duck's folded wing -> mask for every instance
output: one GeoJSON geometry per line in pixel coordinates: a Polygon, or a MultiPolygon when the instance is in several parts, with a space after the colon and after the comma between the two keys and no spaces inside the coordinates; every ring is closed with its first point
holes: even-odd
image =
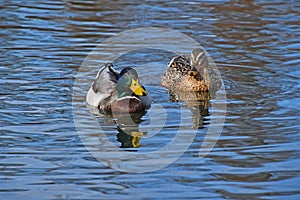
{"type": "Polygon", "coordinates": [[[110,97],[116,89],[116,85],[119,77],[119,73],[112,68],[112,64],[110,63],[106,63],[98,72],[95,80],[92,84],[87,94],[86,98],[86,102],[90,105],[97,107],[99,106],[100,102],[101,102],[110,97]]]}

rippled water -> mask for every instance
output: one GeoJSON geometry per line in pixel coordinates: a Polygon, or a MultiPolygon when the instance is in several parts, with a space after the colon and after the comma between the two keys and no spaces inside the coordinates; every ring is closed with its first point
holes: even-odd
{"type": "MultiPolygon", "coordinates": [[[[10,0],[1,3],[1,47],[0,133],[0,195],[1,199],[158,199],[166,198],[189,199],[300,199],[299,125],[300,97],[299,93],[300,59],[300,3],[295,1],[217,1],[180,3],[148,1],[144,3],[137,2],[127,3],[119,1],[80,1],[64,0],[32,1],[10,0]],[[82,71],[81,65],[87,56],[100,42],[125,30],[147,26],[164,27],[183,33],[199,42],[209,53],[219,68],[225,85],[227,97],[226,119],[221,136],[211,152],[204,158],[198,158],[198,152],[205,134],[211,123],[210,113],[203,117],[203,127],[199,129],[193,142],[180,158],[166,167],[152,172],[135,174],[118,171],[97,160],[85,145],[84,138],[78,133],[73,120],[74,113],[72,109],[82,101],[72,102],[73,88],[76,92],[75,77],[85,74],[89,74],[87,82],[95,76],[95,71],[82,71]]],[[[186,131],[191,124],[178,124],[178,117],[167,120],[163,131],[154,134],[150,131],[161,128],[161,123],[156,127],[146,126],[151,122],[160,121],[159,115],[150,116],[152,111],[156,115],[163,105],[170,116],[177,116],[181,107],[182,113],[189,112],[187,105],[182,107],[180,103],[170,102],[166,89],[159,86],[159,81],[167,62],[173,55],[158,51],[140,50],[126,55],[115,62],[118,69],[124,64],[135,64],[143,82],[153,97],[153,108],[143,118],[139,128],[149,134],[140,139],[141,147],[133,150],[146,153],[162,148],[171,141],[177,130],[183,127],[186,131]],[[144,62],[147,69],[140,68],[144,62]]],[[[121,145],[117,138],[118,130],[112,118],[100,116],[96,118],[102,126],[109,141],[116,145],[121,145]]],[[[91,121],[84,121],[84,127],[90,127],[91,121]]],[[[91,133],[92,139],[101,137],[95,133],[91,133]]],[[[88,115],[94,120],[94,115],[88,115]]]]}

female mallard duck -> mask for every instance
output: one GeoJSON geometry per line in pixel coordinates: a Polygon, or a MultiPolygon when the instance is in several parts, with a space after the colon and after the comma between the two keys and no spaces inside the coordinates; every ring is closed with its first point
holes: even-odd
{"type": "Polygon", "coordinates": [[[175,57],[169,62],[167,70],[164,73],[162,80],[162,86],[163,86],[169,89],[176,90],[187,91],[208,92],[208,91],[212,92],[216,92],[221,86],[221,77],[218,71],[210,65],[204,49],[196,49],[192,51],[190,59],[184,56],[179,56],[175,57]]]}
{"type": "Polygon", "coordinates": [[[86,102],[90,105],[97,107],[104,113],[132,113],[141,112],[145,110],[150,107],[151,100],[146,90],[140,83],[137,72],[133,68],[129,67],[124,68],[121,72],[118,72],[112,68],[112,63],[107,63],[98,72],[95,80],[92,84],[87,94],[86,98],[86,102]]]}

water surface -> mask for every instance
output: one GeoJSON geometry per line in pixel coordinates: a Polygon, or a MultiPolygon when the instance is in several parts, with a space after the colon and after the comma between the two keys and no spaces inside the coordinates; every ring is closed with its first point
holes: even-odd
{"type": "MultiPolygon", "coordinates": [[[[0,81],[1,87],[0,94],[0,149],[0,193],[1,199],[158,199],[166,198],[191,199],[298,199],[300,191],[299,148],[299,117],[300,97],[299,93],[300,59],[300,4],[295,1],[209,1],[181,3],[148,1],[144,3],[137,2],[127,3],[119,1],[93,1],[59,0],[33,1],[9,0],[2,3],[0,16],[2,29],[1,34],[0,81]],[[85,58],[100,42],[125,30],[148,26],[169,28],[185,34],[199,42],[209,53],[219,68],[225,85],[227,97],[227,106],[226,119],[221,136],[214,148],[205,158],[198,158],[198,152],[211,121],[209,113],[203,117],[203,127],[197,131],[197,135],[190,146],[178,160],[164,168],[153,172],[137,174],[121,172],[107,166],[97,160],[86,148],[74,125],[72,109],[72,96],[75,77],[84,72],[80,71],[80,67],[85,58]]],[[[165,89],[158,84],[167,61],[174,55],[165,52],[141,50],[126,55],[115,62],[117,70],[124,65],[134,64],[140,73],[141,79],[153,97],[153,109],[164,106],[170,116],[179,116],[181,104],[177,102],[171,102],[165,89]],[[145,72],[143,66],[150,70],[145,72]]],[[[162,132],[151,135],[148,125],[150,118],[149,112],[142,119],[141,125],[142,131],[146,131],[150,134],[140,139],[141,147],[133,149],[145,153],[161,148],[170,142],[179,128],[178,117],[169,118],[162,132]]],[[[98,117],[99,122],[108,129],[105,132],[110,141],[119,146],[117,125],[112,118],[98,117]]],[[[189,112],[188,106],[183,112],[189,112]]],[[[91,123],[86,121],[87,126],[91,123]]],[[[152,129],[157,130],[159,126],[152,129]]]]}

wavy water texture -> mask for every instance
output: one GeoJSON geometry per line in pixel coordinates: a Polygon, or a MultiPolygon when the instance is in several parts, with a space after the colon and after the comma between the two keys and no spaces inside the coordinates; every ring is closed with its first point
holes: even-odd
{"type": "MultiPolygon", "coordinates": [[[[61,0],[31,1],[10,0],[2,2],[0,16],[1,33],[0,82],[0,199],[159,199],[165,198],[192,199],[300,199],[299,140],[300,134],[299,117],[300,97],[299,93],[300,61],[300,3],[296,1],[218,1],[162,2],[152,1],[142,2],[61,0]],[[160,170],[143,174],[122,173],[106,166],[93,157],[83,144],[75,129],[72,113],[72,97],[74,78],[78,73],[85,74],[91,79],[97,74],[92,72],[79,71],[79,67],[90,51],[102,41],[124,30],[148,26],[171,28],[190,36],[200,43],[209,53],[218,66],[224,81],[227,95],[227,115],[222,134],[214,148],[205,158],[198,158],[198,152],[211,119],[209,113],[203,116],[203,123],[190,147],[176,162],[160,170]]],[[[134,151],[149,152],[161,148],[171,141],[177,129],[189,127],[191,124],[178,124],[179,102],[171,102],[167,91],[160,86],[160,79],[168,61],[174,54],[167,52],[143,49],[119,58],[114,63],[119,70],[124,65],[135,65],[146,87],[153,96],[153,105],[160,105],[167,109],[165,116],[170,116],[161,131],[155,134],[151,132],[160,128],[160,116],[155,116],[156,126],[149,127],[150,116],[146,115],[142,118],[141,127],[149,133],[140,139],[142,146],[134,151]]],[[[121,145],[117,138],[118,133],[114,119],[98,115],[98,119],[104,129],[108,139],[116,145],[121,145]]],[[[101,136],[91,132],[93,137],[101,140],[101,136]]],[[[91,123],[87,121],[81,125],[88,127],[91,123]]],[[[186,105],[186,112],[190,111],[186,105]]]]}

